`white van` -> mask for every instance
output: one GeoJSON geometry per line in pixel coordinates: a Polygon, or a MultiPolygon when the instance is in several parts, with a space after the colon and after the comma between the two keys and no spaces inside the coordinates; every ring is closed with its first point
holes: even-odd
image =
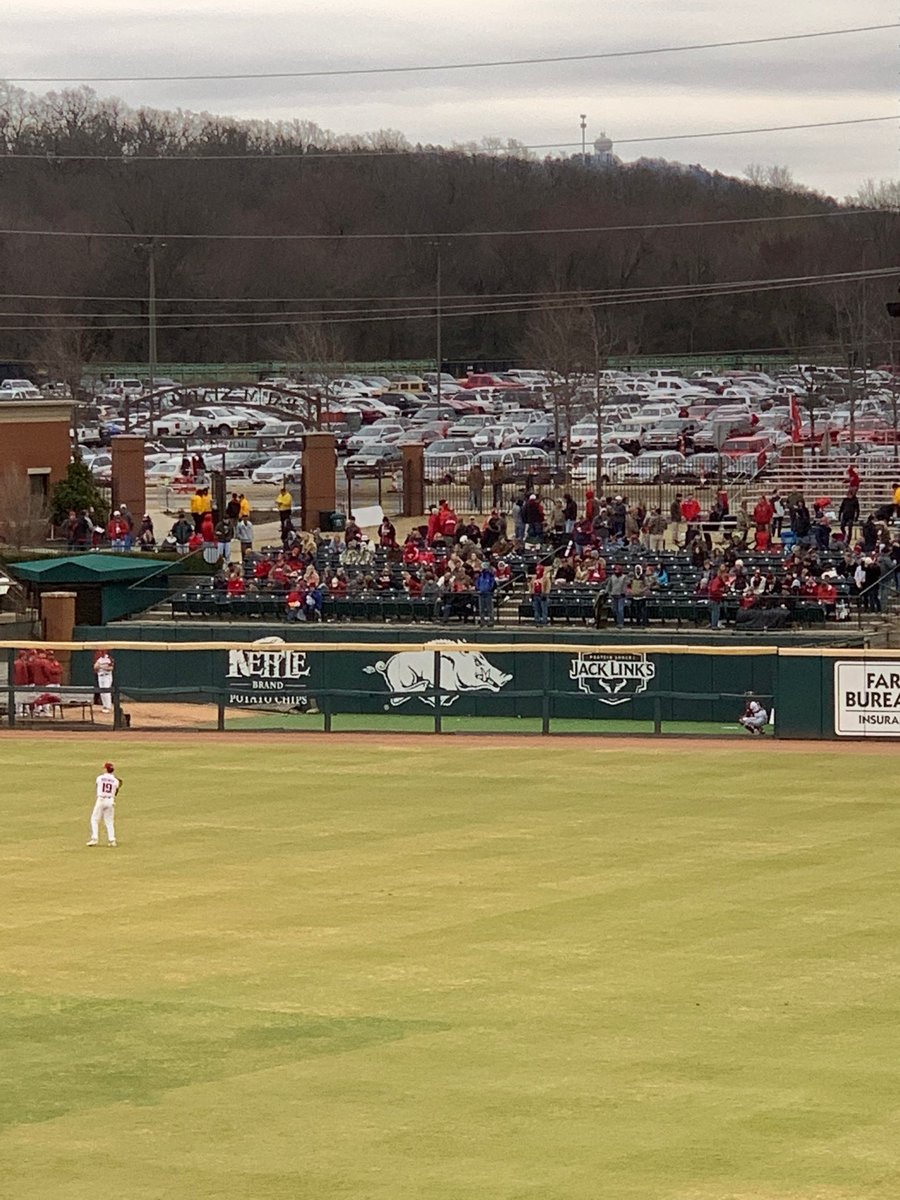
{"type": "Polygon", "coordinates": [[[109,392],[114,392],[118,394],[132,396],[141,396],[144,391],[144,385],[141,380],[135,377],[114,377],[109,379],[105,382],[104,389],[109,392]]]}

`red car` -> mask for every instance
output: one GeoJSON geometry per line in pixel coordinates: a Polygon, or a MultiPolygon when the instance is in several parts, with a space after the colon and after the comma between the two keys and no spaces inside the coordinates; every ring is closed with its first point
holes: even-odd
{"type": "Polygon", "coordinates": [[[491,374],[470,374],[465,378],[458,380],[460,386],[466,389],[489,388],[495,388],[515,390],[522,389],[524,385],[520,383],[515,383],[491,374]]]}

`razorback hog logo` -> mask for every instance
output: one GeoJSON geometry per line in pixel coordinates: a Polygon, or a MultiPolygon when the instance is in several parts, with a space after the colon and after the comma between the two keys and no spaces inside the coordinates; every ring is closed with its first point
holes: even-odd
{"type": "MultiPolygon", "coordinates": [[[[428,706],[434,707],[436,697],[426,694],[435,688],[435,653],[429,650],[399,652],[364,669],[365,674],[381,674],[391,694],[390,705],[397,707],[416,695],[428,706]]],[[[454,703],[460,693],[485,691],[496,693],[512,680],[512,675],[501,671],[491,664],[482,652],[462,652],[448,649],[440,651],[440,665],[441,707],[447,707],[454,703]]],[[[458,642],[436,643],[451,646],[462,644],[458,642]]]]}

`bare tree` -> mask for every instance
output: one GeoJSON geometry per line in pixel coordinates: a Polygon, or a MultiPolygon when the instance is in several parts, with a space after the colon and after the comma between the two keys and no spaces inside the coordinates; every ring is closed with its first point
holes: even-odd
{"type": "Polygon", "coordinates": [[[91,332],[69,327],[63,324],[54,324],[48,331],[35,350],[35,363],[46,371],[50,378],[64,383],[68,388],[73,399],[77,400],[84,372],[94,354],[94,336],[91,332]]]}
{"type": "Polygon", "coordinates": [[[593,370],[594,360],[593,337],[593,324],[589,310],[582,308],[573,309],[559,305],[533,314],[529,319],[523,347],[525,358],[540,364],[551,373],[555,439],[555,459],[558,467],[560,440],[564,433],[567,439],[572,422],[572,409],[575,396],[586,374],[593,370]]]}
{"type": "Polygon", "coordinates": [[[292,326],[275,348],[278,357],[284,361],[289,369],[297,372],[300,382],[308,385],[304,404],[306,421],[315,429],[321,429],[323,402],[333,381],[341,371],[346,360],[346,351],[341,330],[323,322],[311,322],[292,326]]]}

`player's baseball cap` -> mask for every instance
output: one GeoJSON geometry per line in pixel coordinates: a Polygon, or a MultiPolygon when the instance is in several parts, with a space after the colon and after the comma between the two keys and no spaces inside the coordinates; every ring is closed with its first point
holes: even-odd
{"type": "Polygon", "coordinates": [[[114,769],[114,763],[107,761],[104,765],[104,770],[111,773],[114,769]]]}

